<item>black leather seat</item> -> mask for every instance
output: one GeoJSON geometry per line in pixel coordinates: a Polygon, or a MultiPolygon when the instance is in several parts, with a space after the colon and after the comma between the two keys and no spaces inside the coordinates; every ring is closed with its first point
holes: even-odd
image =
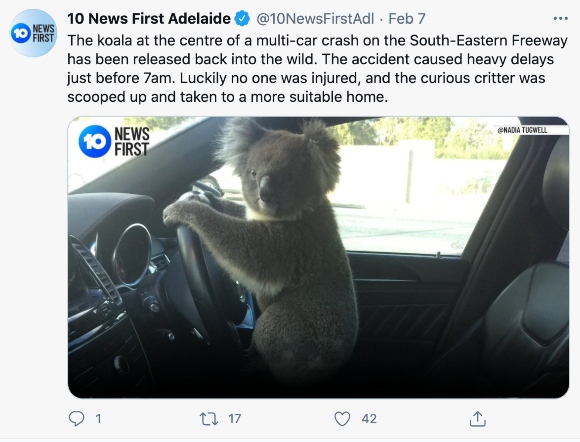
{"type": "MultiPolygon", "coordinates": [[[[569,269],[567,263],[550,261],[537,263],[520,274],[497,298],[480,321],[475,324],[465,336],[436,358],[423,379],[422,386],[427,386],[428,396],[443,397],[560,397],[567,391],[569,379],[569,269]]],[[[554,148],[547,165],[544,177],[542,193],[544,204],[556,222],[564,229],[569,229],[569,136],[561,136],[554,148]]]]}

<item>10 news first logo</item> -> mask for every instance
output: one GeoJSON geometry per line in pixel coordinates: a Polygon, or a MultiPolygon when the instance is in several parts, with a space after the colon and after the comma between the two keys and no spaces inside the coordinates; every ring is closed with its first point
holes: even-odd
{"type": "Polygon", "coordinates": [[[107,154],[113,146],[114,156],[146,156],[149,145],[150,131],[149,127],[114,127],[114,138],[112,138],[108,130],[99,125],[92,125],[85,128],[80,134],[78,141],[81,151],[87,156],[91,158],[100,158],[107,154]]]}
{"type": "Polygon", "coordinates": [[[13,47],[21,54],[30,57],[38,57],[44,55],[53,48],[57,37],[57,30],[56,25],[51,16],[42,10],[34,9],[29,9],[18,14],[12,21],[10,28],[10,34],[13,47]]]}

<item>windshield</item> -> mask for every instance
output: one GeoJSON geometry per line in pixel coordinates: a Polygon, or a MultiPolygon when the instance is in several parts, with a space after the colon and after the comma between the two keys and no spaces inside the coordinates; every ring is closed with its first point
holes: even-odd
{"type": "Polygon", "coordinates": [[[147,128],[145,132],[148,151],[155,148],[159,143],[171,136],[206,118],[204,117],[79,117],[71,122],[68,129],[68,189],[69,193],[96,179],[124,163],[133,159],[136,155],[106,155],[96,158],[87,156],[79,147],[79,140],[86,128],[96,125],[105,129],[109,134],[113,134],[117,131],[122,131],[122,128],[136,130],[143,128],[147,128]]]}

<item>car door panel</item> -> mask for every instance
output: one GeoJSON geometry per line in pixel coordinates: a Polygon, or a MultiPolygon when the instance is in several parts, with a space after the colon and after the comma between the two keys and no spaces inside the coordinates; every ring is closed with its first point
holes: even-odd
{"type": "Polygon", "coordinates": [[[360,327],[357,348],[353,359],[355,364],[363,364],[378,370],[414,372],[420,370],[433,354],[440,336],[450,316],[469,268],[468,262],[458,257],[438,257],[423,255],[404,255],[349,252],[349,257],[358,300],[360,327]]]}

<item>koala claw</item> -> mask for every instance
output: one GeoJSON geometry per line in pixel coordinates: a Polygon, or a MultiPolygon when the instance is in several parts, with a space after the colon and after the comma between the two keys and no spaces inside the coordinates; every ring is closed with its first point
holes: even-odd
{"type": "Polygon", "coordinates": [[[174,218],[172,213],[174,204],[171,205],[166,207],[163,211],[163,221],[166,226],[170,227],[178,223],[176,221],[174,218]]]}
{"type": "Polygon", "coordinates": [[[191,210],[192,202],[186,201],[178,201],[166,207],[163,212],[163,221],[165,225],[169,227],[184,223],[184,216],[187,212],[191,210]]]}

